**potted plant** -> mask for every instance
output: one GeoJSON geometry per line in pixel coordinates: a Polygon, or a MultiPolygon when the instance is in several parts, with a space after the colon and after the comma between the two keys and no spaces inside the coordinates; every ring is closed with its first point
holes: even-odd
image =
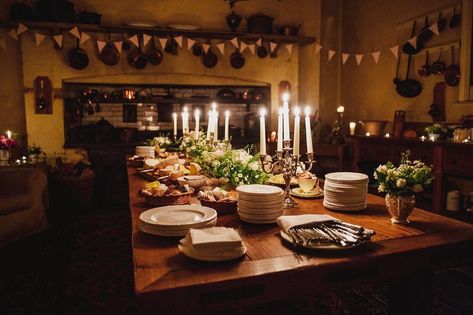
{"type": "Polygon", "coordinates": [[[447,126],[443,124],[435,123],[425,128],[425,131],[428,135],[430,140],[435,141],[447,134],[448,130],[447,126]]]}
{"type": "Polygon", "coordinates": [[[379,192],[386,192],[385,201],[387,209],[391,216],[391,223],[401,224],[410,223],[407,219],[412,212],[415,204],[415,194],[424,190],[426,186],[432,183],[434,177],[432,169],[419,160],[411,161],[409,159],[410,151],[409,150],[401,154],[401,160],[400,165],[396,167],[392,162],[381,165],[374,171],[374,177],[376,181],[375,186],[377,186],[379,192]]]}
{"type": "Polygon", "coordinates": [[[10,132],[7,136],[3,134],[0,135],[0,166],[7,166],[11,156],[11,151],[17,146],[17,142],[13,139],[11,138],[11,134],[10,132]]]}
{"type": "Polygon", "coordinates": [[[33,146],[28,146],[27,149],[27,153],[30,163],[37,163],[39,160],[39,156],[42,152],[42,151],[41,147],[37,146],[36,147],[33,143],[33,146]]]}

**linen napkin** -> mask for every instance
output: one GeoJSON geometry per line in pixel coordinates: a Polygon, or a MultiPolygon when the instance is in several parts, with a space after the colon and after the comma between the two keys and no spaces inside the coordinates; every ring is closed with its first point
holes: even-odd
{"type": "Polygon", "coordinates": [[[290,234],[289,231],[290,228],[297,226],[309,224],[321,222],[332,221],[339,221],[339,220],[329,215],[325,214],[307,214],[303,215],[284,215],[277,218],[277,223],[286,234],[290,234]]]}
{"type": "Polygon", "coordinates": [[[218,247],[221,248],[233,248],[242,246],[242,241],[240,236],[236,230],[232,228],[220,227],[210,227],[212,228],[200,229],[189,229],[190,240],[192,245],[195,249],[202,249],[211,247],[214,248],[218,247]]]}

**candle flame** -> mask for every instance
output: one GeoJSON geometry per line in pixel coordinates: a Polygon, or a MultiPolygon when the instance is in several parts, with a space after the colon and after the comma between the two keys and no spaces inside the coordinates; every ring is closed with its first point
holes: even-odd
{"type": "Polygon", "coordinates": [[[356,126],[356,122],[350,122],[349,125],[351,128],[355,128],[356,126]]]}
{"type": "Polygon", "coordinates": [[[225,117],[229,117],[230,115],[230,113],[227,109],[225,112],[225,117]]]}
{"type": "Polygon", "coordinates": [[[265,116],[267,112],[265,108],[261,108],[259,112],[260,112],[260,116],[265,116]]]}
{"type": "Polygon", "coordinates": [[[216,110],[217,105],[214,101],[214,103],[211,104],[213,105],[211,105],[213,110],[216,110]]]}
{"type": "Polygon", "coordinates": [[[177,118],[177,113],[174,112],[172,115],[173,115],[173,118],[177,118]]]}
{"type": "Polygon", "coordinates": [[[289,92],[285,92],[282,94],[282,98],[283,102],[288,102],[290,98],[290,96],[289,92]]]}
{"type": "Polygon", "coordinates": [[[339,113],[343,113],[344,111],[344,106],[340,106],[337,108],[337,112],[339,113]]]}
{"type": "Polygon", "coordinates": [[[301,112],[300,107],[296,106],[294,109],[294,114],[295,116],[299,116],[301,112]]]}
{"type": "Polygon", "coordinates": [[[200,111],[201,110],[197,109],[194,111],[194,115],[198,117],[200,116],[200,111]]]}
{"type": "Polygon", "coordinates": [[[283,115],[284,111],[284,110],[281,106],[278,111],[278,113],[281,117],[283,115]]]}
{"type": "Polygon", "coordinates": [[[304,110],[306,116],[310,116],[311,110],[310,106],[306,106],[304,110]]]}
{"type": "Polygon", "coordinates": [[[187,113],[188,110],[186,106],[184,107],[183,108],[183,112],[186,113],[187,113]]]}

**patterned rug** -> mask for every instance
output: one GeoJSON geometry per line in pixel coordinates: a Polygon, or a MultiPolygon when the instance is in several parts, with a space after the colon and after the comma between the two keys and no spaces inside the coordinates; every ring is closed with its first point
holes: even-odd
{"type": "MultiPolygon", "coordinates": [[[[130,236],[130,220],[127,208],[123,208],[112,212],[96,212],[83,215],[29,238],[17,242],[0,250],[0,315],[44,314],[133,314],[133,281],[130,236]]],[[[387,314],[387,291],[385,286],[373,285],[332,293],[326,297],[310,300],[283,301],[228,311],[222,314],[341,314],[370,315],[387,314]]],[[[434,315],[473,315],[473,265],[460,268],[446,270],[436,273],[434,281],[434,315]]]]}

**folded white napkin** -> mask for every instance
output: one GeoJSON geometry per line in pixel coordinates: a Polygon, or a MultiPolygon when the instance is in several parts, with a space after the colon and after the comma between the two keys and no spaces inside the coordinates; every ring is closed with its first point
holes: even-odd
{"type": "Polygon", "coordinates": [[[329,215],[323,214],[306,214],[304,215],[284,215],[277,218],[277,223],[286,234],[289,234],[288,231],[291,227],[302,225],[319,222],[332,221],[339,221],[339,220],[329,215]]]}
{"type": "Polygon", "coordinates": [[[238,248],[242,246],[242,241],[240,236],[236,230],[232,228],[220,227],[210,227],[212,228],[198,229],[189,229],[189,240],[192,245],[195,249],[212,248],[238,248]]]}

